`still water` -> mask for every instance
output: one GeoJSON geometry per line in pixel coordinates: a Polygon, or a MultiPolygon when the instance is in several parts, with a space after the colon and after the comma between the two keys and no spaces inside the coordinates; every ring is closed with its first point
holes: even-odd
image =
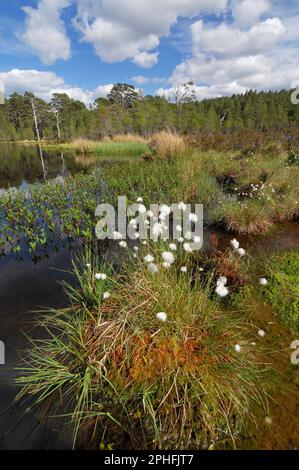
{"type": "Polygon", "coordinates": [[[12,187],[26,189],[29,184],[46,181],[57,178],[62,178],[68,174],[74,174],[80,172],[84,172],[89,168],[96,165],[96,160],[91,157],[82,157],[72,152],[49,151],[42,150],[42,155],[40,155],[38,148],[33,145],[5,144],[0,144],[0,188],[5,189],[12,187]]]}

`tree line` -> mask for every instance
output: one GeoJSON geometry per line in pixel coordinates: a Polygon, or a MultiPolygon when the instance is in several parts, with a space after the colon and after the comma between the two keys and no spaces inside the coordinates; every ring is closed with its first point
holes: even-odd
{"type": "Polygon", "coordinates": [[[71,99],[67,94],[54,94],[49,103],[29,93],[19,94],[14,92],[0,107],[0,141],[32,140],[38,138],[65,141],[80,137],[95,139],[122,133],[136,133],[146,136],[164,129],[185,134],[244,129],[256,129],[261,131],[271,129],[281,129],[299,126],[299,107],[291,103],[289,91],[269,92],[260,92],[250,91],[243,95],[237,95],[200,101],[196,100],[192,82],[173,90],[173,96],[168,99],[158,96],[144,96],[132,85],[117,83],[106,98],[97,98],[92,106],[88,107],[80,101],[71,99]]]}

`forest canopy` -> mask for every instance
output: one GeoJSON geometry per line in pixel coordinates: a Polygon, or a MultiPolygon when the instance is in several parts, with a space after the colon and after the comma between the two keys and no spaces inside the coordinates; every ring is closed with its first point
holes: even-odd
{"type": "Polygon", "coordinates": [[[299,107],[291,103],[289,91],[269,92],[260,92],[250,91],[243,95],[236,95],[200,101],[196,100],[192,92],[192,83],[186,84],[187,89],[178,96],[174,95],[171,101],[159,96],[144,96],[132,85],[117,83],[106,98],[98,98],[88,109],[83,102],[71,99],[67,94],[54,94],[48,103],[30,93],[19,94],[14,92],[0,107],[0,141],[30,140],[36,138],[32,117],[32,108],[31,103],[33,98],[37,113],[40,136],[45,139],[69,140],[78,137],[96,139],[121,133],[136,133],[146,136],[164,129],[175,131],[185,134],[203,132],[212,132],[228,129],[257,129],[262,131],[269,129],[283,129],[287,127],[299,125],[299,107]]]}

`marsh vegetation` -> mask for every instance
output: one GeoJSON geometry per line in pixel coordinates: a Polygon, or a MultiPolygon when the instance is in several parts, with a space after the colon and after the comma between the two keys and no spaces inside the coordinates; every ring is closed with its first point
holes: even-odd
{"type": "MultiPolygon", "coordinates": [[[[289,347],[293,332],[298,330],[298,265],[297,261],[299,200],[298,187],[298,161],[287,147],[273,152],[260,147],[255,152],[202,150],[189,139],[163,132],[145,139],[132,136],[118,137],[101,143],[84,140],[59,145],[59,150],[72,149],[79,161],[100,161],[96,168],[87,164],[82,172],[27,186],[26,191],[11,189],[3,191],[0,200],[2,257],[31,258],[36,262],[67,245],[73,248],[73,280],[63,283],[68,300],[66,308],[45,310],[38,320],[38,339],[31,338],[24,361],[19,365],[17,383],[21,387],[18,397],[21,401],[30,396],[38,407],[44,406],[50,415],[63,415],[71,425],[74,435],[73,443],[88,448],[202,448],[234,448],[255,447],[261,428],[268,437],[267,444],[259,442],[260,447],[298,447],[298,432],[290,436],[288,444],[271,431],[285,425],[295,408],[281,413],[275,422],[278,391],[289,379],[289,347]],[[141,200],[147,209],[151,203],[170,204],[174,201],[204,204],[204,226],[206,234],[203,250],[196,252],[188,249],[189,239],[142,243],[124,244],[95,241],[95,208],[100,201],[116,205],[118,195],[126,195],[130,204],[141,200]],[[274,235],[284,228],[294,237],[283,246],[273,245],[274,235]],[[100,158],[113,147],[113,158],[100,158]],[[279,328],[286,334],[278,340],[279,328]],[[266,255],[269,245],[271,256],[266,255]]],[[[298,389],[294,384],[291,391],[294,408],[299,404],[298,389]]]]}

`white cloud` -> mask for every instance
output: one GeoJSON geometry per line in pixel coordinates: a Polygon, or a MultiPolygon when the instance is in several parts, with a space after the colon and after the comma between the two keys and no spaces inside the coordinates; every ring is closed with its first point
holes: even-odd
{"type": "Polygon", "coordinates": [[[106,85],[99,85],[96,89],[94,93],[95,97],[99,97],[106,98],[107,96],[110,92],[113,87],[113,84],[108,84],[106,85]]]}
{"type": "Polygon", "coordinates": [[[228,0],[131,0],[126,2],[125,7],[123,0],[77,0],[78,8],[77,15],[73,23],[81,34],[82,41],[92,44],[98,56],[104,61],[108,62],[123,61],[130,58],[138,65],[142,67],[150,67],[156,64],[158,59],[158,53],[152,51],[159,46],[160,37],[169,35],[171,26],[175,24],[179,16],[188,16],[208,12],[218,13],[225,10],[228,0]]]}
{"type": "Polygon", "coordinates": [[[154,53],[149,53],[144,51],[139,53],[134,57],[133,62],[137,65],[143,68],[150,68],[157,64],[158,62],[158,57],[159,53],[158,52],[154,53]]]}
{"type": "Polygon", "coordinates": [[[148,77],[140,75],[138,76],[133,76],[131,80],[140,85],[144,85],[150,83],[154,83],[154,84],[166,82],[169,81],[165,78],[161,77],[148,77]]]}
{"type": "Polygon", "coordinates": [[[232,12],[237,24],[242,27],[246,27],[251,26],[257,22],[262,15],[270,10],[271,6],[269,0],[245,0],[241,1],[239,0],[235,0],[233,4],[232,12]]]}
{"type": "Polygon", "coordinates": [[[61,11],[73,3],[77,5],[77,13],[72,22],[73,26],[79,31],[82,41],[92,44],[97,55],[105,62],[115,62],[130,59],[140,67],[149,68],[156,64],[158,60],[158,52],[153,51],[159,46],[160,38],[169,34],[171,28],[181,16],[185,17],[199,14],[204,12],[219,13],[225,11],[227,0],[162,0],[128,0],[124,6],[124,0],[39,0],[37,8],[25,7],[23,9],[27,15],[25,27],[25,31],[22,36],[24,43],[30,47],[45,64],[52,64],[58,59],[67,60],[70,56],[70,40],[67,34],[65,26],[61,18],[61,11]]]}
{"type": "Polygon", "coordinates": [[[6,96],[9,96],[11,93],[16,92],[22,93],[28,91],[33,93],[46,101],[50,101],[51,97],[53,93],[66,93],[70,98],[84,102],[87,106],[93,103],[97,97],[106,97],[113,85],[112,84],[100,85],[94,90],[90,90],[72,86],[66,83],[63,78],[50,71],[44,72],[33,70],[27,70],[13,69],[7,72],[0,72],[0,82],[4,82],[6,96]]]}
{"type": "MultiPolygon", "coordinates": [[[[246,92],[246,88],[239,85],[235,82],[230,83],[225,86],[212,85],[210,86],[194,86],[193,88],[195,96],[195,99],[200,100],[220,97],[223,96],[229,96],[233,94],[242,94],[246,92]]],[[[174,97],[175,87],[172,87],[167,89],[163,88],[158,89],[155,94],[158,96],[165,97],[169,102],[174,101],[174,97]]]]}
{"type": "MultiPolygon", "coordinates": [[[[278,7],[279,0],[273,9],[269,1],[257,0],[234,1],[232,5],[235,22],[228,23],[224,16],[218,25],[212,24],[205,24],[202,19],[196,21],[189,27],[192,41],[192,55],[176,66],[171,78],[171,84],[182,84],[191,80],[195,83],[195,90],[198,98],[209,98],[215,96],[242,93],[250,89],[263,90],[290,88],[291,82],[299,77],[298,30],[296,22],[292,17],[271,17],[271,10],[277,14],[282,9],[278,7]],[[268,12],[269,18],[259,19],[268,12]],[[256,9],[251,8],[254,2],[256,9]]],[[[171,96],[171,87],[167,89],[161,88],[156,92],[160,95],[171,96]]]]}
{"type": "Polygon", "coordinates": [[[280,19],[276,18],[270,18],[253,26],[247,31],[242,31],[237,27],[223,23],[216,28],[213,26],[205,27],[202,20],[200,20],[192,24],[191,29],[193,44],[193,50],[195,54],[202,52],[213,54],[220,57],[233,57],[245,55],[254,55],[274,47],[280,40],[285,32],[285,29],[280,19]]]}
{"type": "MultiPolygon", "coordinates": [[[[265,89],[288,87],[291,82],[299,78],[299,57],[298,0],[288,0],[286,9],[286,0],[126,0],[44,0],[37,0],[37,8],[25,7],[26,16],[27,14],[23,41],[48,65],[59,59],[67,60],[71,53],[70,41],[61,14],[71,4],[77,13],[70,26],[78,32],[81,41],[90,44],[102,61],[112,63],[126,60],[130,60],[139,67],[150,68],[157,64],[159,56],[159,45],[162,37],[170,36],[172,27],[183,18],[189,21],[181,21],[182,27],[174,38],[180,38],[189,54],[177,65],[170,78],[164,79],[157,77],[151,78],[138,75],[132,78],[139,86],[151,83],[163,83],[164,88],[160,88],[157,92],[171,95],[171,86],[193,80],[196,86],[196,93],[199,98],[216,96],[240,92],[253,88],[260,90],[265,89]],[[218,15],[217,23],[212,15],[218,15]],[[192,23],[189,31],[186,25],[192,23]],[[210,12],[212,16],[204,16],[210,12]]],[[[29,89],[43,87],[38,92],[48,97],[52,89],[62,89],[72,96],[90,104],[96,92],[104,96],[112,85],[102,85],[96,90],[85,90],[68,85],[57,75],[41,76],[41,72],[37,72],[38,76],[32,75],[27,82],[29,89]]],[[[13,75],[8,78],[12,84],[13,75]]]]}
{"type": "Polygon", "coordinates": [[[38,56],[43,63],[48,65],[53,63],[58,59],[69,60],[71,53],[70,39],[68,38],[64,24],[60,18],[60,13],[62,9],[67,7],[71,4],[72,0],[41,0],[38,4],[37,8],[25,7],[23,9],[27,15],[25,26],[25,31],[21,36],[22,41],[32,49],[38,56]]]}

